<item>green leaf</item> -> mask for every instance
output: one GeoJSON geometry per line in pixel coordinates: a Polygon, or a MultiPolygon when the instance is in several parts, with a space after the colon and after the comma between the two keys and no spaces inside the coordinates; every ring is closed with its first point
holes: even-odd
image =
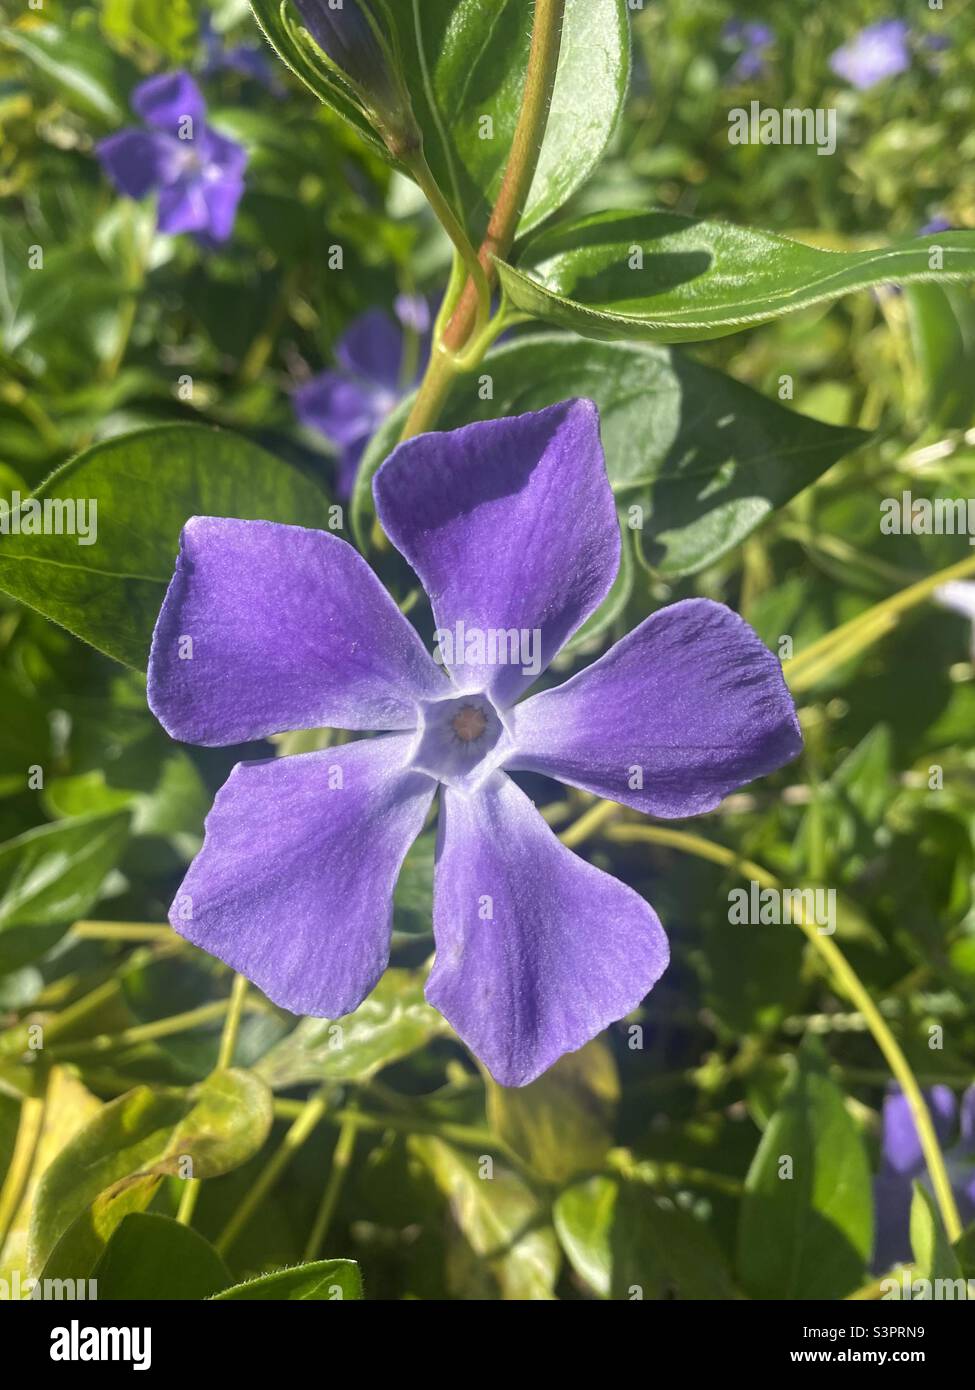
{"type": "Polygon", "coordinates": [[[503,1088],[486,1077],[486,1099],[488,1120],[494,1133],[544,1180],[561,1185],[580,1172],[600,1168],[611,1145],[613,1120],[619,1095],[619,1084],[612,1053],[603,1039],[597,1039],[577,1052],[565,1055],[538,1080],[522,1088],[503,1088]]]}
{"type": "Polygon", "coordinates": [[[544,1222],[544,1213],[538,1200],[522,1180],[510,1172],[495,1169],[493,1160],[486,1156],[479,1158],[459,1151],[435,1137],[410,1136],[409,1150],[424,1163],[450,1204],[451,1214],[474,1255],[486,1263],[496,1280],[503,1299],[532,1301],[552,1299],[559,1266],[558,1244],[554,1232],[544,1222]]]}
{"type": "Polygon", "coordinates": [[[121,59],[93,32],[68,32],[51,24],[22,29],[5,27],[0,32],[4,43],[31,63],[46,84],[55,91],[65,104],[85,116],[99,120],[106,126],[116,127],[125,124],[128,114],[128,92],[138,79],[137,71],[121,59]]]}
{"type": "Polygon", "coordinates": [[[938,1281],[951,1281],[953,1285],[952,1297],[968,1300],[968,1290],[961,1263],[945,1232],[938,1209],[932,1196],[919,1182],[914,1182],[910,1217],[910,1239],[916,1267],[912,1282],[912,1299],[931,1300],[935,1295],[934,1289],[916,1291],[915,1279],[926,1280],[933,1286],[938,1281]]]}
{"type": "Polygon", "coordinates": [[[337,1301],[362,1299],[362,1283],[358,1265],[351,1260],[330,1260],[315,1262],[277,1271],[231,1287],[213,1295],[214,1300],[247,1301],[337,1301]]]}
{"type": "Polygon", "coordinates": [[[169,0],[165,7],[160,7],[157,0],[103,0],[101,8],[101,26],[106,36],[118,46],[133,46],[146,45],[162,53],[175,64],[188,62],[193,56],[193,50],[197,35],[197,24],[193,4],[188,0],[169,0]]]}
{"type": "Polygon", "coordinates": [[[302,1084],[316,1084],[326,1080],[364,1082],[384,1067],[420,1049],[435,1036],[450,1036],[450,1029],[440,1015],[426,1003],[423,994],[424,978],[419,972],[393,968],[386,971],[378,985],[354,1013],[336,1021],[306,1017],[256,1065],[255,1072],[275,1090],[302,1084]]]}
{"type": "Polygon", "coordinates": [[[48,951],[74,921],[84,916],[95,902],[107,875],[118,863],[129,835],[129,815],[125,812],[80,818],[69,822],[38,827],[0,845],[0,973],[16,968],[48,951]]]}
{"type": "Polygon", "coordinates": [[[531,243],[517,268],[499,262],[499,274],[510,300],[522,311],[595,339],[640,339],[668,343],[714,339],[857,290],[890,282],[969,280],[975,278],[975,232],[950,232],[863,251],[826,251],[769,233],[660,212],[613,211],[598,214],[542,234],[531,243]],[[942,251],[943,269],[932,267],[932,249],[942,251]]]}
{"type": "Polygon", "coordinates": [[[795,1072],[763,1135],[747,1177],[739,1228],[739,1272],[745,1288],[753,1297],[785,1299],[841,1298],[862,1284],[873,1241],[873,1200],[869,1164],[862,1136],[846,1108],[844,1096],[829,1076],[820,1044],[808,1042],[800,1049],[795,1072]]]}
{"type": "MultiPolygon", "coordinates": [[[[646,344],[593,344],[561,332],[526,336],[489,353],[481,371],[492,379],[493,400],[482,401],[466,379],[456,383],[439,420],[441,429],[537,410],[574,396],[591,398],[598,405],[609,478],[618,496],[626,529],[632,516],[638,558],[668,579],[696,573],[741,543],[776,509],[782,507],[846,454],[862,445],[869,436],[859,430],[834,428],[798,414],[729,377],[669,349],[646,344]]],[[[352,500],[352,527],[361,545],[368,536],[373,512],[372,477],[395,445],[403,417],[398,411],[374,437],[363,459],[352,500]]]]}
{"type": "Polygon", "coordinates": [[[80,546],[78,534],[0,535],[0,588],[115,659],[141,670],[145,666],[153,627],[172,574],[182,525],[193,515],[229,516],[328,528],[328,503],[323,491],[291,466],[238,435],[197,425],[166,425],[100,442],[60,468],[32,495],[43,502],[58,499],[83,500],[90,519],[90,501],[98,501],[96,543],[80,546]]]}
{"type": "MultiPolygon", "coordinates": [[[[88,1222],[88,1239],[78,1238],[71,1248],[88,1251],[118,1223],[106,1218],[104,1202],[90,1218],[85,1212],[106,1192],[117,1198],[129,1184],[138,1185],[140,1197],[153,1194],[151,1180],[163,1176],[205,1178],[217,1176],[243,1164],[264,1145],[272,1122],[271,1097],[265,1086],[252,1073],[232,1070],[217,1072],[187,1093],[139,1086],[103,1108],[62,1150],[42,1176],[32,1213],[29,1244],[31,1268],[42,1268],[60,1239],[80,1216],[88,1222]]],[[[88,1271],[75,1268],[67,1273],[84,1278],[88,1271]]],[[[114,1216],[128,1214],[120,1208],[114,1208],[114,1216]]]]}
{"type": "MultiPolygon", "coordinates": [[[[424,135],[424,152],[439,184],[479,237],[501,184],[521,104],[531,31],[523,0],[422,0],[422,4],[399,0],[383,10],[390,21],[415,113],[424,135]]],[[[518,228],[524,235],[565,203],[597,166],[616,127],[629,78],[629,27],[626,0],[567,0],[560,57],[550,116],[536,172],[518,228]]],[[[256,18],[279,55],[314,94],[352,123],[376,148],[380,147],[336,74],[314,47],[299,36],[297,12],[279,0],[250,0],[256,18]]]]}
{"type": "Polygon", "coordinates": [[[719,1248],[704,1223],[638,1183],[622,1182],[606,1177],[597,1177],[564,1190],[555,1203],[554,1218],[559,1239],[577,1274],[600,1296],[620,1300],[674,1298],[727,1301],[738,1297],[719,1248]]]}
{"type": "Polygon", "coordinates": [[[231,1277],[221,1257],[202,1235],[168,1216],[146,1213],[134,1213],[126,1216],[114,1232],[93,1271],[100,1301],[129,1301],[203,1300],[226,1287],[231,1277]]]}

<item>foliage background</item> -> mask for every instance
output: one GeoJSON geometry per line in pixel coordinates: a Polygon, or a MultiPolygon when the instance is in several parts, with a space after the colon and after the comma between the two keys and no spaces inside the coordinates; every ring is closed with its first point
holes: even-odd
{"type": "MultiPolygon", "coordinates": [[[[145,709],[144,680],[12,599],[0,595],[0,1173],[7,1210],[0,1199],[0,1277],[26,1265],[27,1225],[42,1171],[77,1133],[88,1136],[100,1187],[77,1191],[77,1148],[37,1221],[100,1220],[90,1204],[154,1164],[152,1213],[174,1215],[184,1185],[167,1164],[175,1134],[195,1154],[215,1150],[193,1219],[237,1280],[319,1257],[358,1261],[368,1298],[593,1297],[843,1297],[868,1279],[880,1106],[889,1077],[860,1015],[836,994],[796,929],[729,926],[726,897],[737,875],[665,847],[593,840],[583,851],[649,897],[671,936],[674,964],[641,1011],[522,1093],[495,1088],[422,999],[422,968],[430,953],[431,835],[410,854],[399,893],[392,970],[332,1048],[326,1023],[294,1020],[249,992],[230,1096],[206,1096],[194,1120],[187,1094],[213,1071],[231,974],[161,926],[213,794],[242,752],[174,746],[145,709]],[[762,1137],[772,1118],[814,1178],[775,1187],[762,1137]],[[24,1028],[41,1020],[44,1050],[30,1055],[24,1028]],[[159,1021],[202,1010],[177,1032],[159,1021]],[[44,768],[43,789],[27,787],[29,766],[44,768]],[[105,1107],[138,1086],[125,1111],[105,1107]]],[[[334,466],[327,443],[296,426],[289,393],[331,360],[337,339],[355,314],[409,291],[440,292],[450,248],[413,188],[272,61],[280,93],[226,70],[203,80],[214,122],[249,148],[248,186],[232,241],[216,254],[154,233],[153,209],[115,198],[92,153],[92,141],[128,122],[128,91],[147,73],[198,64],[200,7],[190,1],[44,2],[42,17],[2,0],[9,41],[1,57],[0,486],[26,493],[77,451],[139,427],[180,422],[224,425],[290,465],[324,497],[334,466]],[[42,52],[21,42],[39,18],[52,27],[42,52]],[[341,243],[344,271],[330,272],[322,249],[341,243]],[[43,274],[25,269],[31,244],[45,248],[43,274]]],[[[634,70],[626,111],[607,158],[566,211],[658,207],[768,228],[833,247],[853,247],[915,232],[936,216],[975,229],[975,12],[970,4],[897,11],[952,43],[862,94],[830,75],[827,56],[857,29],[896,8],[872,2],[750,6],[777,34],[765,76],[741,88],[729,79],[737,55],[721,34],[734,12],[723,0],[690,0],[633,14],[634,70]],[[729,145],[726,110],[755,96],[770,105],[837,106],[843,133],[837,153],[729,145]]],[[[923,1084],[969,1085],[975,1069],[975,914],[972,903],[975,691],[967,620],[927,602],[802,694],[805,758],[688,828],[793,883],[826,882],[844,897],[838,941],[877,1001],[923,1084]],[[943,790],[928,788],[933,765],[944,768],[943,790]]],[[[975,303],[968,286],[865,292],[687,352],[773,398],[786,369],[798,384],[792,408],[829,424],[870,430],[873,437],[701,574],[668,582],[637,563],[631,593],[583,660],[664,602],[700,592],[732,604],[773,647],[788,633],[798,651],[894,591],[967,556],[964,538],[880,535],[880,499],[896,495],[971,496],[975,452],[975,303]]],[[[177,436],[162,434],[140,462],[138,512],[147,533],[180,508],[177,436]]],[[[200,1296],[220,1284],[207,1250],[181,1251],[177,1286],[139,1284],[139,1241],[119,1285],[139,1296],[200,1296]]],[[[212,11],[237,42],[260,42],[246,5],[229,0],[212,11]]],[[[560,828],[588,805],[537,781],[532,790],[560,828]]],[[[385,578],[402,598],[409,578],[387,562],[385,578]]],[[[152,1252],[169,1230],[141,1228],[152,1252]]]]}

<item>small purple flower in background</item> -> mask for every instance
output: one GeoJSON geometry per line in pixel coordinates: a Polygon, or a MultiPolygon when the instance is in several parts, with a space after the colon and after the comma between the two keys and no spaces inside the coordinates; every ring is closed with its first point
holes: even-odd
{"type": "Polygon", "coordinates": [[[767,24],[736,19],[727,22],[722,31],[722,40],[728,46],[742,51],[729,75],[729,80],[738,83],[753,80],[764,75],[768,68],[768,51],[775,43],[775,31],[767,24]]]}
{"type": "MultiPolygon", "coordinates": [[[[911,1110],[903,1094],[896,1087],[885,1099],[883,1110],[881,1167],[874,1184],[876,1211],[873,1269],[880,1274],[897,1263],[911,1259],[910,1214],[914,1181],[927,1182],[927,1168],[911,1110]]],[[[942,1084],[924,1092],[939,1142],[943,1148],[957,1134],[955,1145],[945,1152],[945,1163],[963,1224],[968,1224],[975,1216],[975,1085],[964,1093],[959,1107],[951,1090],[942,1084]]]]}
{"type": "Polygon", "coordinates": [[[95,154],[119,193],[138,200],[153,192],[158,193],[158,230],[169,234],[192,233],[205,245],[219,244],[229,239],[244,186],[243,176],[248,156],[241,146],[207,126],[205,100],[193,78],[183,70],[156,76],[137,86],[130,97],[133,111],[144,120],[149,129],[127,128],[98,142],[95,154]]]}
{"type": "Polygon", "coordinates": [[[275,95],[283,96],[286,90],[279,80],[266,50],[253,43],[229,44],[224,34],[215,29],[211,15],[204,12],[200,22],[200,35],[205,55],[200,70],[205,78],[223,71],[230,71],[257,82],[275,95]]]}
{"type": "Polygon", "coordinates": [[[911,65],[909,42],[910,31],[907,22],[894,19],[876,23],[862,30],[849,42],[833,52],[829,61],[831,70],[860,90],[869,89],[884,79],[907,71],[911,65]]]}
{"type": "Polygon", "coordinates": [[[322,434],[341,450],[335,491],[342,500],[350,497],[361,458],[371,437],[403,397],[417,384],[429,346],[427,338],[431,322],[431,308],[423,296],[399,295],[394,303],[398,324],[383,309],[370,309],[355,319],[336,344],[335,354],[340,367],[319,372],[293,393],[294,411],[301,424],[322,434]],[[406,359],[407,340],[402,329],[407,328],[419,338],[413,370],[406,359]]]}
{"type": "Polygon", "coordinates": [[[950,220],[941,215],[937,215],[919,229],[919,236],[934,235],[952,230],[952,224],[950,220]]]}
{"type": "Polygon", "coordinates": [[[205,844],[186,875],[170,915],[175,930],[252,979],[273,1001],[295,1013],[337,1018],[359,1007],[388,964],[394,886],[405,856],[441,789],[433,910],[436,956],[426,995],[502,1085],[523,1085],[638,1006],[668,964],[668,943],[655,912],[639,894],[566,849],[507,771],[536,771],[653,815],[682,818],[713,810],[730,791],[785,764],[799,753],[802,736],[779,663],[738,615],[709,599],[689,599],[656,612],[580,675],[516,703],[605,597],[619,571],[620,532],[592,402],[579,399],[531,414],[418,437],[399,446],[375,475],[374,494],[383,530],[416,572],[432,601],[441,666],[357,551],[335,535],[257,521],[194,517],[184,528],[177,565],[154,632],[147,685],[150,707],[172,738],[208,746],[233,745],[287,730],[327,727],[388,732],[309,754],[237,765],[207,818],[205,844]]]}

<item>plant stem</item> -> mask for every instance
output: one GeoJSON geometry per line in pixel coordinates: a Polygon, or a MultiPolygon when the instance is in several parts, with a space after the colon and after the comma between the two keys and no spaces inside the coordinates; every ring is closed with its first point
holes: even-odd
{"type": "Polygon", "coordinates": [[[331,1168],[322,1201],[306,1245],[303,1258],[305,1262],[315,1260],[323,1248],[329,1228],[353,1154],[358,1126],[356,1113],[350,1110],[342,1122],[333,1155],[331,1168]]]}
{"type": "Polygon", "coordinates": [[[599,801],[589,809],[558,837],[567,848],[573,849],[585,842],[588,838],[606,825],[622,808],[616,803],[609,801],[599,801]]]}
{"type": "Polygon", "coordinates": [[[36,1157],[45,1116],[46,1097],[26,1097],[22,1103],[13,1154],[0,1193],[0,1257],[8,1238],[28,1184],[36,1157]]]}
{"type": "Polygon", "coordinates": [[[242,974],[235,974],[229,1000],[228,1010],[222,1032],[216,1069],[221,1070],[232,1066],[248,985],[247,979],[242,974]]]}
{"type": "MultiPolygon", "coordinates": [[[[962,1226],[941,1149],[928,1107],[908,1061],[868,991],[835,942],[802,916],[797,923],[811,944],[822,958],[840,989],[863,1015],[878,1047],[900,1086],[911,1111],[948,1239],[952,1244],[961,1236],[962,1226]]],[[[731,850],[689,833],[642,825],[615,825],[607,828],[607,838],[620,843],[641,842],[667,846],[729,868],[767,888],[779,891],[781,886],[776,878],[759,865],[740,858],[731,850]]]]}
{"type": "MultiPolygon", "coordinates": [[[[535,174],[547,124],[561,46],[562,25],[566,0],[536,0],[530,51],[520,111],[498,198],[477,256],[481,276],[472,273],[435,349],[400,439],[404,440],[433,429],[458,368],[452,356],[465,346],[478,325],[482,300],[481,277],[490,289],[496,276],[495,258],[504,259],[515,239],[518,223],[535,174]]],[[[474,364],[468,358],[463,365],[469,370],[474,364]]]]}
{"type": "Polygon", "coordinates": [[[72,936],[83,939],[114,941],[149,942],[175,942],[179,940],[177,934],[168,925],[160,925],[122,922],[78,921],[70,929],[72,936]]]}
{"type": "Polygon", "coordinates": [[[970,557],[914,584],[889,597],[829,633],[783,665],[783,670],[790,687],[796,691],[802,691],[814,685],[846,660],[850,660],[891,631],[903,614],[931,597],[935,590],[947,582],[964,578],[975,573],[975,557],[970,557]]]}
{"type": "Polygon", "coordinates": [[[220,1000],[174,1016],[129,1028],[116,1034],[104,1034],[77,1044],[65,1043],[63,1051],[71,1054],[71,1060],[100,1054],[120,1047],[129,1046],[186,1031],[221,1017],[229,1010],[228,1000],[220,1000]]]}
{"type": "Polygon", "coordinates": [[[279,1147],[235,1211],[216,1242],[216,1248],[221,1255],[226,1253],[274,1185],[295,1154],[306,1141],[325,1114],[327,1103],[327,1088],[323,1087],[305,1102],[279,1147]]]}
{"type": "Polygon", "coordinates": [[[463,261],[475,294],[475,315],[478,323],[485,324],[490,314],[490,289],[484,268],[463,226],[439,186],[421,149],[404,162],[423,193],[440,223],[463,261]]]}

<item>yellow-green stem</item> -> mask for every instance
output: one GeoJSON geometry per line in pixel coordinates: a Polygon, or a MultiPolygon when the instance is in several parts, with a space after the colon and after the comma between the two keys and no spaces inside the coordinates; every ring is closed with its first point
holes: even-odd
{"type": "Polygon", "coordinates": [[[315,1260],[323,1249],[329,1228],[353,1154],[358,1126],[357,1114],[350,1110],[342,1122],[333,1155],[331,1168],[323,1197],[305,1248],[304,1257],[305,1262],[315,1260]]]}
{"type": "MultiPolygon", "coordinates": [[[[907,1059],[869,993],[835,942],[800,915],[798,925],[823,960],[840,991],[850,999],[865,1019],[876,1043],[900,1087],[911,1110],[946,1233],[952,1243],[961,1236],[962,1226],[941,1149],[926,1102],[907,1059]]],[[[676,849],[731,869],[763,886],[778,891],[781,886],[776,878],[761,866],[740,858],[731,850],[691,834],[655,826],[620,824],[607,827],[606,837],[617,842],[651,843],[676,849]]]]}

